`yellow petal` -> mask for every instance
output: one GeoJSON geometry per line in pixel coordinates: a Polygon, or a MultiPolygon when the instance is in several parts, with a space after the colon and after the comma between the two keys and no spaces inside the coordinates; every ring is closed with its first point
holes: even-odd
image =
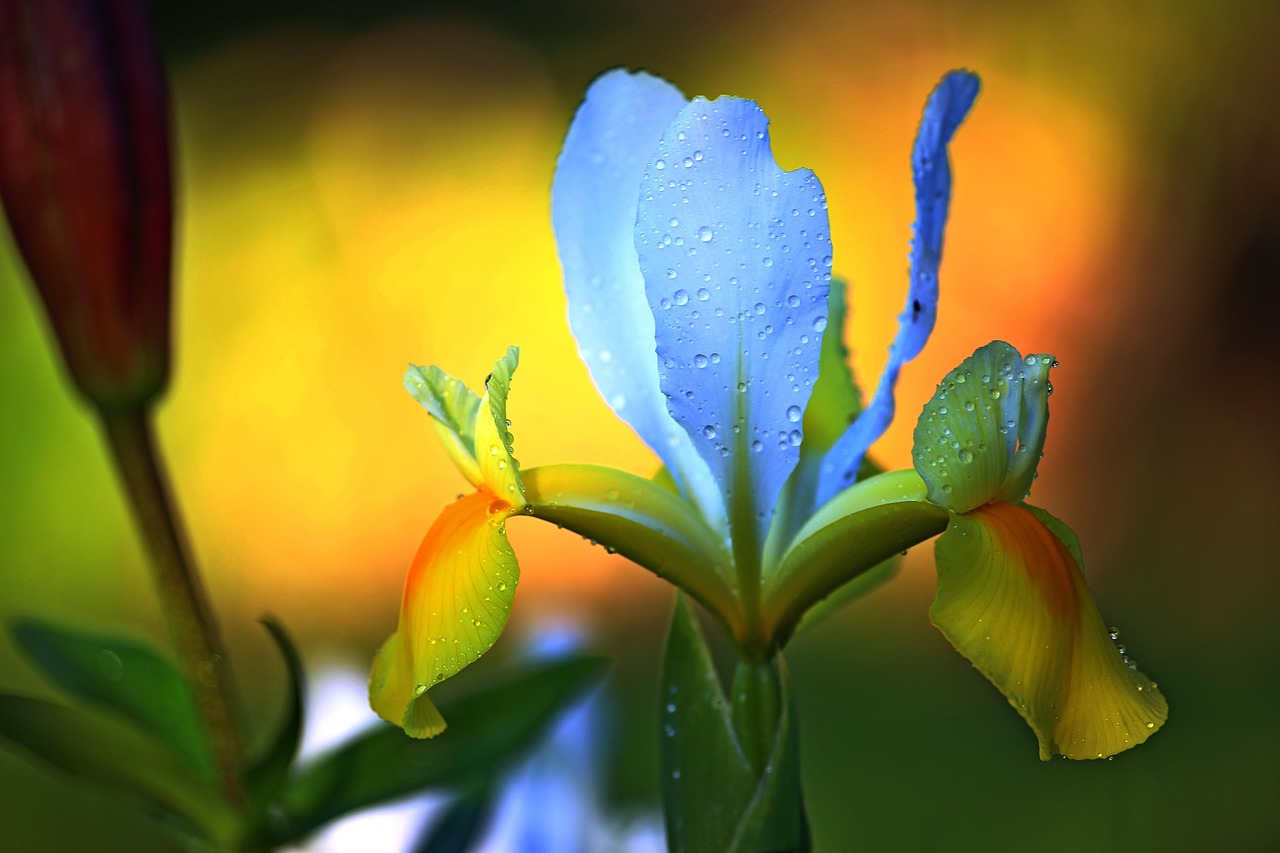
{"type": "Polygon", "coordinates": [[[955,518],[937,544],[938,593],[930,612],[932,622],[1006,697],[1032,727],[1039,741],[1042,760],[1057,754],[1076,759],[1108,757],[1146,741],[1167,719],[1167,703],[1152,681],[1130,666],[1110,638],[1072,550],[1029,508],[996,502],[955,518]]]}
{"type": "Polygon", "coordinates": [[[511,503],[483,490],[449,504],[429,530],[412,562],[406,582],[398,632],[383,645],[375,659],[370,682],[370,703],[377,714],[415,737],[432,737],[444,729],[445,722],[426,694],[427,689],[460,671],[491,647],[506,624],[518,578],[518,563],[505,535],[505,521],[514,512],[511,503]]]}

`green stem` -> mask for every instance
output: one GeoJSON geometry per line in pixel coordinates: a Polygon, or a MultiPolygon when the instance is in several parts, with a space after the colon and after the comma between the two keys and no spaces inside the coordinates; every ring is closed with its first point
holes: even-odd
{"type": "Polygon", "coordinates": [[[191,684],[210,739],[214,762],[225,797],[236,808],[245,803],[239,774],[243,749],[227,659],[202,582],[191,558],[155,442],[149,412],[143,409],[122,411],[101,411],[101,420],[116,466],[130,500],[134,517],[147,548],[163,610],[183,670],[191,684]]]}
{"type": "Polygon", "coordinates": [[[740,660],[735,670],[732,687],[731,712],[733,726],[748,762],[757,775],[762,774],[773,752],[782,711],[782,700],[775,660],[761,662],[740,660]]]}

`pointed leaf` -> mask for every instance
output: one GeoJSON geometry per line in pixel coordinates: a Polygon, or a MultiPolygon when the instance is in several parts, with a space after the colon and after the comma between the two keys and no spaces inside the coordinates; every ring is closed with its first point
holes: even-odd
{"type": "Polygon", "coordinates": [[[723,517],[718,490],[705,463],[694,450],[691,440],[670,416],[660,389],[654,351],[654,320],[646,298],[636,250],[634,233],[641,176],[664,130],[688,101],[674,86],[652,75],[615,69],[593,81],[569,128],[557,166],[552,191],[552,218],[568,296],[570,324],[582,356],[602,397],[661,458],[686,497],[712,521],[723,517]]]}
{"type": "Polygon", "coordinates": [[[992,501],[1019,501],[1027,497],[1044,444],[1048,419],[1049,371],[1056,362],[1050,355],[1030,355],[1024,360],[1015,348],[1004,342],[995,341],[979,349],[945,377],[922,412],[914,432],[913,458],[915,467],[928,486],[929,501],[962,513],[992,501]]]}
{"type": "Polygon", "coordinates": [[[998,502],[953,518],[952,525],[937,543],[938,593],[930,612],[931,620],[960,652],[1000,690],[1036,733],[1042,760],[1057,754],[1076,759],[1108,757],[1146,741],[1167,719],[1167,703],[1154,684],[1111,641],[1071,548],[1053,530],[1066,527],[1054,518],[1052,527],[1041,520],[1045,513],[998,502]]]}
{"type": "Polygon", "coordinates": [[[867,449],[886,431],[895,414],[894,390],[901,367],[920,353],[935,324],[938,295],[938,276],[951,192],[951,175],[948,146],[954,134],[967,115],[980,89],[979,77],[967,71],[951,71],[941,80],[928,99],[913,148],[912,168],[915,187],[916,217],[910,257],[910,283],[905,308],[899,318],[899,328],[872,401],[832,448],[824,462],[816,500],[818,506],[855,481],[867,449]]]}
{"type": "Polygon", "coordinates": [[[215,778],[210,750],[193,696],[185,680],[168,660],[150,647],[131,640],[98,637],[58,627],[35,620],[19,620],[10,628],[18,645],[52,684],[77,699],[124,719],[148,735],[166,743],[195,774],[209,781],[215,778]]]}
{"type": "Polygon", "coordinates": [[[513,507],[483,490],[449,504],[429,530],[412,563],[406,581],[398,632],[383,645],[375,659],[370,684],[370,705],[383,719],[403,727],[412,737],[432,737],[444,730],[445,721],[426,694],[428,688],[459,672],[491,647],[505,626],[512,605],[519,572],[516,558],[506,538],[505,525],[513,507]]]}
{"type": "Polygon", "coordinates": [[[826,326],[831,250],[825,195],[818,179],[810,170],[782,171],[772,157],[766,116],[754,102],[725,96],[713,102],[698,98],[685,107],[667,129],[643,176],[635,235],[647,296],[654,315],[660,383],[672,414],[689,435],[719,484],[739,561],[759,561],[779,493],[798,460],[804,410],[817,377],[822,333],[826,326]]]}
{"type": "Polygon", "coordinates": [[[139,798],[177,820],[187,830],[226,845],[236,832],[236,816],[224,805],[219,790],[199,778],[174,755],[168,744],[161,743],[122,722],[36,699],[0,694],[0,737],[8,747],[43,762],[78,779],[87,780],[111,792],[139,798]]]}
{"type": "Polygon", "coordinates": [[[263,754],[246,773],[246,785],[251,803],[265,805],[279,791],[287,779],[300,746],[305,710],[305,673],[299,653],[282,625],[270,617],[260,620],[280,651],[286,665],[287,691],[285,712],[278,731],[263,754]]]}
{"type": "Polygon", "coordinates": [[[430,740],[409,740],[397,728],[378,727],[358,736],[302,770],[289,783],[281,799],[281,816],[271,840],[279,846],[305,837],[321,826],[346,814],[433,788],[459,789],[491,776],[535,743],[560,712],[600,678],[603,662],[590,658],[573,658],[509,671],[505,681],[441,705],[452,721],[445,734],[430,740]]]}

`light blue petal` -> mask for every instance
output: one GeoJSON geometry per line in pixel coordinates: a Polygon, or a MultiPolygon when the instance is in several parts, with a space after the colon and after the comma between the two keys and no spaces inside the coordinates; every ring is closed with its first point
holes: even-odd
{"type": "Polygon", "coordinates": [[[785,173],[775,162],[769,144],[768,119],[754,102],[725,97],[712,102],[695,98],[667,129],[642,179],[635,239],[649,301],[655,316],[660,381],[673,417],[684,427],[720,485],[735,546],[761,547],[780,491],[798,459],[803,414],[817,376],[822,333],[826,325],[831,249],[825,195],[816,175],[805,169],[785,173]]]}
{"type": "Polygon", "coordinates": [[[552,218],[568,295],[570,325],[578,342],[580,353],[604,399],[661,458],[686,497],[698,504],[713,523],[720,512],[713,481],[685,433],[671,419],[660,391],[655,356],[654,322],[645,295],[633,238],[640,177],[667,126],[688,101],[671,84],[643,72],[632,74],[620,69],[605,73],[592,84],[569,129],[557,167],[552,190],[552,218]]]}
{"type": "Polygon", "coordinates": [[[910,284],[904,311],[899,317],[899,330],[891,347],[888,360],[872,401],[827,454],[818,484],[816,507],[853,483],[866,450],[884,433],[894,417],[894,389],[901,366],[919,354],[934,327],[938,297],[938,273],[951,191],[951,174],[947,146],[974,102],[980,87],[979,77],[967,71],[952,71],[943,78],[928,99],[916,139],[911,162],[915,186],[916,218],[910,256],[910,284]]]}

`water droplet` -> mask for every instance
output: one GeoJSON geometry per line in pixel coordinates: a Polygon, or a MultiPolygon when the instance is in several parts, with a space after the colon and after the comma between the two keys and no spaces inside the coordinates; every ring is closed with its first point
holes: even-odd
{"type": "Polygon", "coordinates": [[[792,430],[787,435],[787,441],[792,446],[799,446],[802,441],[802,434],[800,430],[792,430]]]}
{"type": "Polygon", "coordinates": [[[696,294],[698,300],[703,301],[707,301],[710,296],[710,292],[705,288],[699,288],[696,294]]]}
{"type": "Polygon", "coordinates": [[[720,355],[714,352],[710,354],[709,359],[712,364],[718,364],[720,361],[720,355]]]}
{"type": "Polygon", "coordinates": [[[1109,637],[1113,640],[1117,640],[1120,635],[1119,629],[1116,627],[1109,627],[1109,637]]]}
{"type": "Polygon", "coordinates": [[[706,356],[702,354],[695,355],[693,363],[696,368],[704,368],[708,365],[708,360],[706,356]]]}
{"type": "Polygon", "coordinates": [[[700,240],[705,243],[709,242],[713,239],[714,233],[710,227],[704,225],[699,228],[697,233],[700,240]]]}
{"type": "Polygon", "coordinates": [[[689,297],[687,291],[680,289],[673,294],[673,300],[676,305],[682,306],[688,303],[689,297]]]}
{"type": "Polygon", "coordinates": [[[966,400],[964,403],[964,407],[967,412],[971,412],[975,411],[975,405],[974,401],[970,400],[966,400]]]}
{"type": "Polygon", "coordinates": [[[495,586],[498,591],[505,591],[508,587],[507,582],[499,580],[495,586]]]}
{"type": "Polygon", "coordinates": [[[823,332],[827,325],[827,318],[824,316],[819,316],[813,320],[813,328],[815,332],[823,332]]]}
{"type": "Polygon", "coordinates": [[[710,439],[714,439],[717,434],[716,428],[712,425],[705,425],[702,431],[705,438],[710,439]]]}
{"type": "Polygon", "coordinates": [[[762,442],[758,440],[754,440],[751,445],[753,452],[762,452],[763,448],[762,442]]]}
{"type": "Polygon", "coordinates": [[[654,166],[655,169],[660,171],[666,169],[666,163],[664,159],[659,159],[655,161],[654,166]]]}
{"type": "Polygon", "coordinates": [[[786,412],[787,419],[791,422],[795,423],[801,421],[802,412],[799,406],[792,405],[788,408],[786,412]]]}
{"type": "Polygon", "coordinates": [[[673,268],[668,268],[666,272],[667,279],[675,279],[677,276],[677,271],[673,268]]]}
{"type": "Polygon", "coordinates": [[[973,453],[967,449],[961,449],[958,454],[959,462],[967,464],[973,461],[974,457],[973,453]]]}
{"type": "Polygon", "coordinates": [[[415,697],[420,696],[425,693],[427,689],[427,685],[419,683],[415,685],[414,689],[414,693],[415,697]]]}
{"type": "Polygon", "coordinates": [[[117,654],[108,649],[102,649],[98,656],[98,670],[103,677],[113,682],[120,681],[124,674],[124,667],[123,662],[117,654]]]}

